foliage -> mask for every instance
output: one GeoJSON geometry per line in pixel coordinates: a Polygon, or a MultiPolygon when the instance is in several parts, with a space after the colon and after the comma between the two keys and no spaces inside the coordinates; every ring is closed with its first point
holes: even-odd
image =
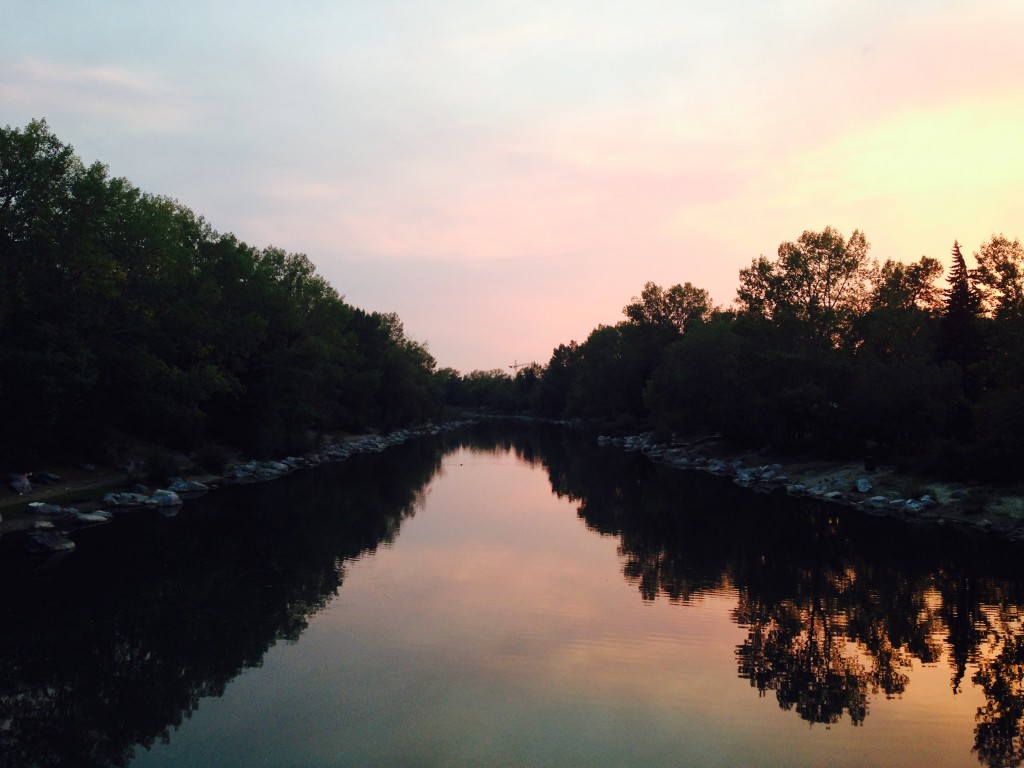
{"type": "Polygon", "coordinates": [[[65,453],[92,453],[108,430],[120,430],[170,446],[190,448],[212,439],[263,453],[307,447],[312,433],[336,429],[395,426],[431,418],[441,406],[431,378],[435,365],[425,346],[407,337],[397,316],[366,313],[345,303],[304,254],[290,254],[279,248],[256,249],[227,234],[217,233],[200,217],[173,199],[143,193],[123,179],[111,178],[99,162],[87,167],[39,119],[23,129],[0,129],[0,417],[5,425],[0,464],[65,453]]]}
{"type": "Polygon", "coordinates": [[[665,289],[652,282],[647,282],[640,297],[633,297],[630,303],[622,310],[629,322],[639,325],[653,325],[676,330],[680,333],[685,333],[697,325],[708,321],[712,317],[713,306],[709,293],[703,289],[697,288],[688,282],[665,289]]]}
{"type": "Polygon", "coordinates": [[[995,236],[978,254],[979,269],[971,273],[956,243],[946,290],[938,285],[944,269],[938,260],[925,256],[909,264],[889,259],[880,265],[867,259],[868,240],[857,230],[847,239],[828,227],[780,245],[774,261],[761,257],[741,271],[735,312],[714,310],[706,293],[686,283],[666,290],[649,281],[624,309],[626,322],[596,328],[583,343],[560,344],[541,373],[536,408],[547,416],[569,416],[599,422],[603,428],[651,428],[665,438],[717,433],[746,446],[849,456],[868,454],[957,477],[1022,479],[1024,468],[1018,465],[1024,440],[1024,313],[1020,312],[1022,250],[1018,242],[995,236]]]}
{"type": "Polygon", "coordinates": [[[777,258],[772,262],[762,256],[752,262],[750,267],[741,270],[737,301],[741,312],[770,320],[803,342],[816,347],[835,346],[842,342],[849,321],[866,306],[872,266],[867,259],[868,243],[863,234],[855,229],[848,241],[835,229],[827,227],[820,232],[806,231],[794,242],[784,242],[779,246],[777,258]]]}
{"type": "MultiPolygon", "coordinates": [[[[993,237],[974,254],[978,266],[973,274],[974,282],[980,289],[984,306],[993,315],[1000,318],[1019,318],[1024,312],[1024,247],[1017,238],[1012,242],[1002,235],[993,237]]],[[[959,260],[955,268],[960,269],[959,260]]]]}

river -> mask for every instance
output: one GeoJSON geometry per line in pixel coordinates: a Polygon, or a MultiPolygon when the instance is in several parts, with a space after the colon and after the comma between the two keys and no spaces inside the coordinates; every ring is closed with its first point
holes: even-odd
{"type": "Polygon", "coordinates": [[[704,474],[668,470],[562,429],[538,425],[488,423],[272,481],[208,494],[167,519],[149,511],[120,515],[111,525],[76,532],[77,551],[55,563],[0,550],[0,766],[289,766],[998,766],[1024,762],[1024,584],[1019,547],[975,534],[873,517],[785,497],[756,495],[704,474]]]}

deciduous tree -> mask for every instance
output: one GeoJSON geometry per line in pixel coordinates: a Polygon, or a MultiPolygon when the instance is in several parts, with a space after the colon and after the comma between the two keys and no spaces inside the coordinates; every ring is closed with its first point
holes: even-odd
{"type": "Polygon", "coordinates": [[[817,347],[835,347],[841,342],[852,318],[866,309],[870,286],[871,266],[868,259],[869,244],[861,231],[855,229],[848,240],[831,226],[819,232],[806,231],[794,242],[782,242],[773,261],[762,256],[740,271],[740,283],[736,300],[742,314],[770,320],[777,326],[817,347]]]}

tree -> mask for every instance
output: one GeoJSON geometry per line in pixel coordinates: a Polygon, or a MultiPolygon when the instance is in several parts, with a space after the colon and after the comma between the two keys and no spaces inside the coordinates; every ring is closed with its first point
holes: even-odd
{"type": "Polygon", "coordinates": [[[1020,317],[1024,312],[1024,247],[1019,240],[1010,241],[1002,235],[993,236],[990,241],[982,246],[980,250],[974,254],[978,265],[973,275],[975,284],[981,288],[983,306],[992,314],[998,318],[1020,317]]]}
{"type": "Polygon", "coordinates": [[[432,376],[435,364],[426,347],[407,338],[397,316],[362,313],[346,304],[306,257],[276,248],[256,249],[215,231],[200,217],[173,199],[142,193],[123,179],[111,179],[101,163],[86,166],[38,120],[23,129],[0,129],[0,421],[4,426],[0,462],[30,463],[33,456],[96,451],[114,429],[184,449],[210,438],[266,452],[304,448],[316,431],[371,425],[395,426],[433,416],[439,400],[432,376]]]}
{"type": "Polygon", "coordinates": [[[974,286],[958,242],[955,240],[952,252],[953,262],[947,279],[949,286],[944,293],[945,297],[945,305],[943,311],[940,341],[940,356],[944,359],[951,360],[964,367],[978,359],[980,355],[980,335],[976,324],[982,310],[981,298],[974,286]]]}
{"type": "Polygon", "coordinates": [[[633,420],[644,412],[642,397],[645,384],[660,359],[662,346],[653,347],[650,343],[650,336],[642,327],[623,322],[613,326],[599,325],[578,348],[578,357],[575,361],[575,371],[567,401],[568,415],[590,418],[633,420]]]}
{"type": "Polygon", "coordinates": [[[567,403],[574,379],[577,374],[580,357],[579,346],[574,340],[555,348],[541,378],[538,400],[538,406],[542,414],[551,417],[560,417],[565,415],[567,403]]]}
{"type": "Polygon", "coordinates": [[[934,284],[943,271],[941,263],[936,259],[923,255],[919,261],[907,264],[889,259],[882,265],[873,281],[870,299],[870,309],[918,310],[929,313],[936,313],[941,311],[943,291],[934,284]]]}
{"type": "Polygon", "coordinates": [[[698,323],[703,323],[709,320],[714,309],[709,293],[703,289],[697,288],[688,282],[665,289],[652,282],[647,282],[639,298],[634,296],[623,311],[629,322],[639,325],[651,325],[674,329],[679,333],[684,333],[698,323]]]}
{"type": "Polygon", "coordinates": [[[943,303],[943,291],[935,284],[944,269],[938,260],[923,256],[919,261],[910,264],[889,260],[884,263],[873,277],[868,310],[855,320],[855,339],[853,344],[859,357],[864,358],[869,356],[881,361],[892,361],[913,358],[930,358],[934,352],[933,345],[935,319],[941,314],[943,303]]]}
{"type": "Polygon", "coordinates": [[[955,241],[952,251],[953,261],[948,279],[949,287],[945,292],[946,301],[945,306],[945,318],[975,318],[981,314],[981,297],[972,282],[971,274],[967,267],[958,242],[955,241]]]}
{"type": "Polygon", "coordinates": [[[774,325],[817,348],[838,346],[854,317],[866,308],[870,285],[871,267],[867,256],[869,245],[863,234],[855,229],[848,241],[835,229],[827,227],[820,232],[806,231],[794,242],[784,242],[779,246],[776,259],[772,262],[763,256],[753,260],[750,267],[741,270],[736,302],[742,314],[771,321],[774,325]]]}

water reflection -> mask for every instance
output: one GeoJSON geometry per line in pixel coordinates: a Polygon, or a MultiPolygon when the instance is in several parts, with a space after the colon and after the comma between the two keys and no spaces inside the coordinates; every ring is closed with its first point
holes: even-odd
{"type": "Polygon", "coordinates": [[[983,765],[1024,765],[1024,631],[1019,615],[1024,596],[1019,549],[994,539],[866,516],[775,496],[756,496],[710,477],[664,470],[639,457],[601,448],[569,431],[522,424],[483,424],[465,433],[415,441],[387,452],[271,483],[208,496],[167,521],[142,514],[78,536],[79,550],[51,570],[31,571],[9,552],[0,553],[0,766],[129,764],[136,749],[163,740],[208,696],[219,696],[242,670],[259,665],[271,645],[297,639],[309,621],[343,587],[347,562],[389,544],[416,509],[445,454],[459,447],[516,457],[546,472],[554,493],[573,502],[588,529],[617,541],[623,577],[638,589],[638,600],[687,604],[730,589],[738,598],[731,618],[746,634],[734,652],[736,674],[754,690],[811,724],[865,723],[878,696],[901,697],[914,689],[914,665],[949,664],[949,696],[973,685],[985,695],[975,726],[975,754],[983,765]]]}
{"type": "Polygon", "coordinates": [[[37,572],[26,570],[29,563],[6,550],[0,559],[0,766],[121,766],[129,764],[136,749],[163,739],[193,711],[202,697],[222,695],[227,683],[247,667],[258,666],[270,645],[298,638],[310,616],[320,610],[343,584],[346,562],[393,540],[400,525],[417,507],[417,496],[439,466],[438,446],[418,443],[316,472],[298,474],[270,484],[240,488],[196,501],[173,520],[140,513],[101,529],[80,532],[78,551],[54,568],[37,572]]]}
{"type": "Polygon", "coordinates": [[[735,650],[737,673],[762,695],[773,694],[781,707],[812,723],[833,724],[846,717],[856,726],[869,717],[871,696],[900,697],[912,683],[913,663],[933,664],[945,658],[950,666],[950,694],[959,693],[969,664],[978,667],[971,681],[982,689],[987,703],[977,713],[975,752],[983,764],[995,766],[1024,764],[1024,633],[1019,614],[1024,595],[1020,571],[1020,548],[988,537],[877,518],[784,497],[758,497],[711,477],[670,471],[625,457],[615,462],[618,471],[572,471],[579,458],[551,455],[552,461],[565,463],[549,471],[559,490],[580,502],[580,515],[594,530],[619,537],[624,577],[636,584],[643,600],[662,598],[685,603],[726,583],[738,591],[734,620],[748,631],[745,641],[735,650]]]}

